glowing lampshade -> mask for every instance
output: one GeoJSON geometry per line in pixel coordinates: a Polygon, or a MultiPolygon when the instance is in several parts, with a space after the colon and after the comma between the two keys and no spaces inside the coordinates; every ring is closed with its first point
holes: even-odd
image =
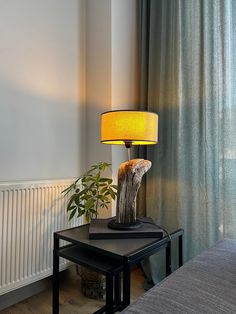
{"type": "Polygon", "coordinates": [[[105,112],[101,114],[101,142],[105,144],[116,144],[145,145],[156,144],[158,141],[158,115],[155,113],[143,111],[123,110],[119,110],[115,111],[111,111],[105,112]]]}

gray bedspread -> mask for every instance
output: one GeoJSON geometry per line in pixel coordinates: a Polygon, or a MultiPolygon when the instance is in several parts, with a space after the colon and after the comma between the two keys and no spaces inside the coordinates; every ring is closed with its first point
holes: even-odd
{"type": "Polygon", "coordinates": [[[155,286],[122,312],[128,314],[152,314],[161,313],[166,314],[193,313],[199,314],[203,313],[208,314],[217,314],[219,313],[236,314],[236,240],[221,240],[213,247],[189,261],[159,284],[155,286]]]}

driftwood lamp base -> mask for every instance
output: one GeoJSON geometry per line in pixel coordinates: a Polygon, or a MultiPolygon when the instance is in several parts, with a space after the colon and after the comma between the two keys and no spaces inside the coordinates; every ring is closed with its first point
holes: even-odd
{"type": "Polygon", "coordinates": [[[109,223],[109,227],[113,229],[127,230],[132,229],[139,228],[142,224],[136,220],[136,199],[139,187],[140,187],[142,178],[145,173],[149,170],[151,166],[151,162],[147,160],[141,159],[133,159],[128,161],[121,164],[118,171],[118,189],[117,196],[116,219],[115,219],[109,223]]]}

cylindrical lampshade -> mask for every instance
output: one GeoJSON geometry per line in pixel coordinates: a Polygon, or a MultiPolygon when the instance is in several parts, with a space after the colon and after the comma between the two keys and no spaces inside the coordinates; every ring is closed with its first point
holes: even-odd
{"type": "Polygon", "coordinates": [[[101,115],[101,142],[105,144],[121,144],[130,143],[133,145],[145,145],[156,144],[158,141],[158,115],[155,113],[143,111],[123,110],[119,110],[115,111],[111,111],[105,112],[101,115]]]}

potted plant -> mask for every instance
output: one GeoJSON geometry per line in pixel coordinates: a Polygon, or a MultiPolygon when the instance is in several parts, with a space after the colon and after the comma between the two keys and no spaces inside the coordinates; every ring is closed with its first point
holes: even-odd
{"type": "MultiPolygon", "coordinates": [[[[79,218],[83,215],[88,223],[93,218],[97,218],[99,209],[102,208],[107,208],[112,199],[115,200],[117,193],[117,186],[113,184],[113,179],[104,176],[104,172],[111,167],[111,164],[104,162],[100,162],[91,166],[90,169],[77,179],[66,189],[62,193],[65,195],[69,194],[69,198],[67,206],[67,210],[70,221],[75,215],[79,218]]],[[[77,272],[81,275],[81,285],[82,291],[86,296],[94,298],[104,298],[105,292],[105,278],[101,275],[91,271],[83,267],[77,268],[77,272]]]]}

